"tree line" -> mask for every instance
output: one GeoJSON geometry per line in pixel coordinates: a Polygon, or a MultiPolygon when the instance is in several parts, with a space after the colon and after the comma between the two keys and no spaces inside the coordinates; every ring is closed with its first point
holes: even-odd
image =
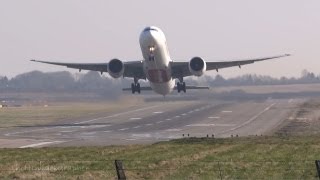
{"type": "MultiPolygon", "coordinates": [[[[83,74],[77,73],[73,74],[66,71],[45,73],[38,71],[31,71],[33,72],[24,73],[16,76],[10,79],[5,76],[0,76],[0,92],[69,92],[71,93],[78,92],[109,93],[121,93],[121,89],[124,87],[130,87],[132,80],[125,78],[114,79],[105,74],[101,75],[99,73],[91,71],[83,74]]],[[[206,75],[199,78],[189,77],[184,80],[190,85],[207,85],[212,87],[227,86],[237,86],[260,85],[275,85],[298,84],[320,83],[320,76],[306,70],[303,70],[299,78],[289,77],[291,78],[285,77],[277,78],[266,76],[251,74],[244,75],[232,78],[225,78],[221,75],[211,76],[206,75]]],[[[143,80],[140,82],[142,86],[148,86],[147,82],[143,80]]]]}

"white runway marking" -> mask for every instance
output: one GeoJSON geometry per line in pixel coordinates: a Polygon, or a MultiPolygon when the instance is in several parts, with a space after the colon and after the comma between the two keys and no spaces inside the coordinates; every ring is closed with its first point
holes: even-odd
{"type": "Polygon", "coordinates": [[[158,121],[157,124],[159,124],[163,122],[164,121],[158,121]]]}
{"type": "Polygon", "coordinates": [[[121,128],[123,129],[119,129],[119,131],[124,131],[130,129],[128,128],[121,128]]]}
{"type": "Polygon", "coordinates": [[[132,127],[135,129],[142,127],[140,126],[134,126],[136,127],[132,127]]]}
{"type": "Polygon", "coordinates": [[[194,112],[195,111],[190,111],[187,113],[191,113],[190,114],[194,112]]]}
{"type": "Polygon", "coordinates": [[[222,111],[222,113],[232,113],[232,111],[222,111]]]}
{"type": "Polygon", "coordinates": [[[167,119],[166,120],[166,121],[170,121],[173,120],[169,118],[167,119]]]}
{"type": "Polygon", "coordinates": [[[215,126],[226,127],[232,126],[236,126],[236,124],[215,124],[215,126]]]}
{"type": "Polygon", "coordinates": [[[143,118],[137,118],[133,117],[135,118],[130,118],[130,120],[139,120],[143,118]]]}
{"type": "Polygon", "coordinates": [[[58,128],[56,127],[50,127],[52,128],[47,127],[49,128],[44,128],[32,130],[26,131],[20,131],[12,133],[8,133],[4,135],[7,136],[9,136],[19,134],[27,133],[31,132],[40,131],[51,129],[58,128]]]}
{"type": "Polygon", "coordinates": [[[146,124],[146,126],[150,126],[154,124],[146,124]]]}
{"type": "MultiPolygon", "coordinates": [[[[160,106],[162,105],[156,105],[154,106],[153,106],[137,109],[130,111],[119,113],[112,115],[104,117],[97,118],[89,120],[79,122],[75,123],[72,124],[82,124],[86,123],[100,120],[105,119],[116,117],[122,115],[145,110],[155,108],[160,106]]],[[[48,128],[33,129],[35,130],[22,131],[10,133],[5,134],[5,136],[10,136],[18,134],[28,133],[33,132],[46,130],[50,129],[59,128],[57,127],[46,127],[48,128]]],[[[106,124],[105,126],[107,126],[106,124]]],[[[83,128],[82,126],[81,128],[83,128]]]]}
{"type": "Polygon", "coordinates": [[[102,132],[109,133],[107,132],[112,132],[112,130],[107,130],[102,132]]]}
{"type": "Polygon", "coordinates": [[[190,124],[185,126],[192,127],[201,127],[214,126],[214,124],[190,124]]]}
{"type": "Polygon", "coordinates": [[[307,118],[295,118],[298,120],[310,120],[307,118]]]}
{"type": "Polygon", "coordinates": [[[180,115],[185,116],[188,115],[184,113],[180,115]]]}
{"type": "Polygon", "coordinates": [[[60,131],[60,133],[70,133],[75,131],[60,131]]]}
{"type": "Polygon", "coordinates": [[[160,114],[164,112],[162,112],[152,112],[155,114],[160,114]]]}
{"type": "Polygon", "coordinates": [[[136,112],[142,111],[145,110],[154,108],[159,106],[161,105],[155,105],[157,106],[152,106],[144,108],[142,108],[130,111],[119,113],[112,115],[104,117],[97,118],[89,120],[78,122],[73,124],[81,124],[95,121],[103,119],[106,119],[116,117],[122,115],[131,113],[136,112]]]}
{"type": "Polygon", "coordinates": [[[185,126],[194,127],[202,127],[217,126],[224,127],[235,126],[235,124],[189,124],[191,125],[187,125],[185,126]]]}
{"type": "Polygon", "coordinates": [[[130,141],[134,141],[138,139],[132,138],[128,138],[124,140],[130,141]]]}
{"type": "Polygon", "coordinates": [[[93,135],[97,133],[95,132],[84,132],[80,134],[87,135],[93,135]]]}
{"type": "Polygon", "coordinates": [[[231,129],[230,129],[223,131],[220,133],[218,134],[221,134],[232,131],[236,130],[250,123],[255,120],[264,113],[269,110],[271,110],[269,109],[275,105],[277,104],[275,103],[273,104],[272,104],[266,108],[264,110],[260,112],[256,115],[248,120],[242,124],[231,129]]]}
{"type": "Polygon", "coordinates": [[[68,126],[58,126],[55,128],[61,128],[65,129],[72,128],[94,128],[105,127],[109,126],[108,127],[112,126],[109,124],[105,125],[82,125],[68,126]]]}
{"type": "MultiPolygon", "coordinates": [[[[108,125],[92,125],[88,126],[83,126],[86,128],[97,128],[106,127],[108,125]]],[[[110,124],[109,126],[111,126],[110,124]]]]}
{"type": "Polygon", "coordinates": [[[180,116],[175,116],[175,118],[180,118],[180,116]]]}
{"type": "Polygon", "coordinates": [[[220,119],[220,117],[207,117],[210,119],[220,119]]]}
{"type": "Polygon", "coordinates": [[[181,129],[168,129],[164,131],[171,132],[175,132],[183,130],[181,129]]]}
{"type": "Polygon", "coordinates": [[[63,141],[52,141],[50,142],[44,142],[32,144],[19,147],[20,148],[29,148],[41,146],[50,144],[54,144],[55,142],[55,144],[65,142],[63,141]]]}

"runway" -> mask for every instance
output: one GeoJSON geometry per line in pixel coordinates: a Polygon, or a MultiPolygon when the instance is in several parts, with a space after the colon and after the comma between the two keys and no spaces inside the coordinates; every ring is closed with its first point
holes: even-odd
{"type": "Polygon", "coordinates": [[[89,118],[81,118],[69,120],[62,120],[57,123],[40,126],[19,127],[6,130],[0,133],[0,147],[19,148],[53,146],[91,146],[114,145],[139,144],[146,144],[173,139],[187,137],[204,137],[208,136],[221,137],[259,135],[266,135],[271,133],[285,120],[290,116],[290,114],[298,104],[304,101],[303,99],[273,99],[242,101],[228,101],[209,99],[201,99],[203,100],[173,101],[166,101],[166,100],[147,102],[135,107],[131,107],[124,110],[109,112],[102,116],[89,118]]]}

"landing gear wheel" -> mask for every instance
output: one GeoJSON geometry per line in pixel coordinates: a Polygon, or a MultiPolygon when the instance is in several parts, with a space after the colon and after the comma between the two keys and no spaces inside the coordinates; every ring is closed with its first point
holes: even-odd
{"type": "Polygon", "coordinates": [[[186,92],[186,85],[184,81],[182,84],[182,89],[185,94],[186,92]]]}
{"type": "Polygon", "coordinates": [[[141,90],[140,85],[139,83],[132,83],[131,86],[132,94],[136,94],[134,93],[137,92],[140,94],[141,90]]]}
{"type": "Polygon", "coordinates": [[[136,93],[135,92],[135,84],[133,82],[131,85],[132,94],[136,93]]]}
{"type": "Polygon", "coordinates": [[[136,86],[136,91],[140,94],[141,91],[140,87],[140,83],[137,83],[136,86]]]}
{"type": "Polygon", "coordinates": [[[185,82],[178,82],[177,85],[177,90],[179,94],[182,90],[185,94],[186,92],[186,86],[185,82]]]}

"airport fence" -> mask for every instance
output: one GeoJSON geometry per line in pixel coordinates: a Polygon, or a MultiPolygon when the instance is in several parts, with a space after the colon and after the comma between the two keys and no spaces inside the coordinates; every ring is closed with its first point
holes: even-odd
{"type": "MultiPolygon", "coordinates": [[[[122,165],[120,168],[128,179],[317,179],[318,177],[315,161],[228,161],[211,161],[171,160],[121,160],[122,165]]],[[[87,178],[92,176],[98,179],[117,179],[117,172],[114,160],[88,161],[75,161],[36,160],[32,161],[18,161],[11,163],[2,162],[0,165],[0,178],[29,179],[38,178],[46,179],[52,177],[68,178],[71,177],[87,178]]]]}

